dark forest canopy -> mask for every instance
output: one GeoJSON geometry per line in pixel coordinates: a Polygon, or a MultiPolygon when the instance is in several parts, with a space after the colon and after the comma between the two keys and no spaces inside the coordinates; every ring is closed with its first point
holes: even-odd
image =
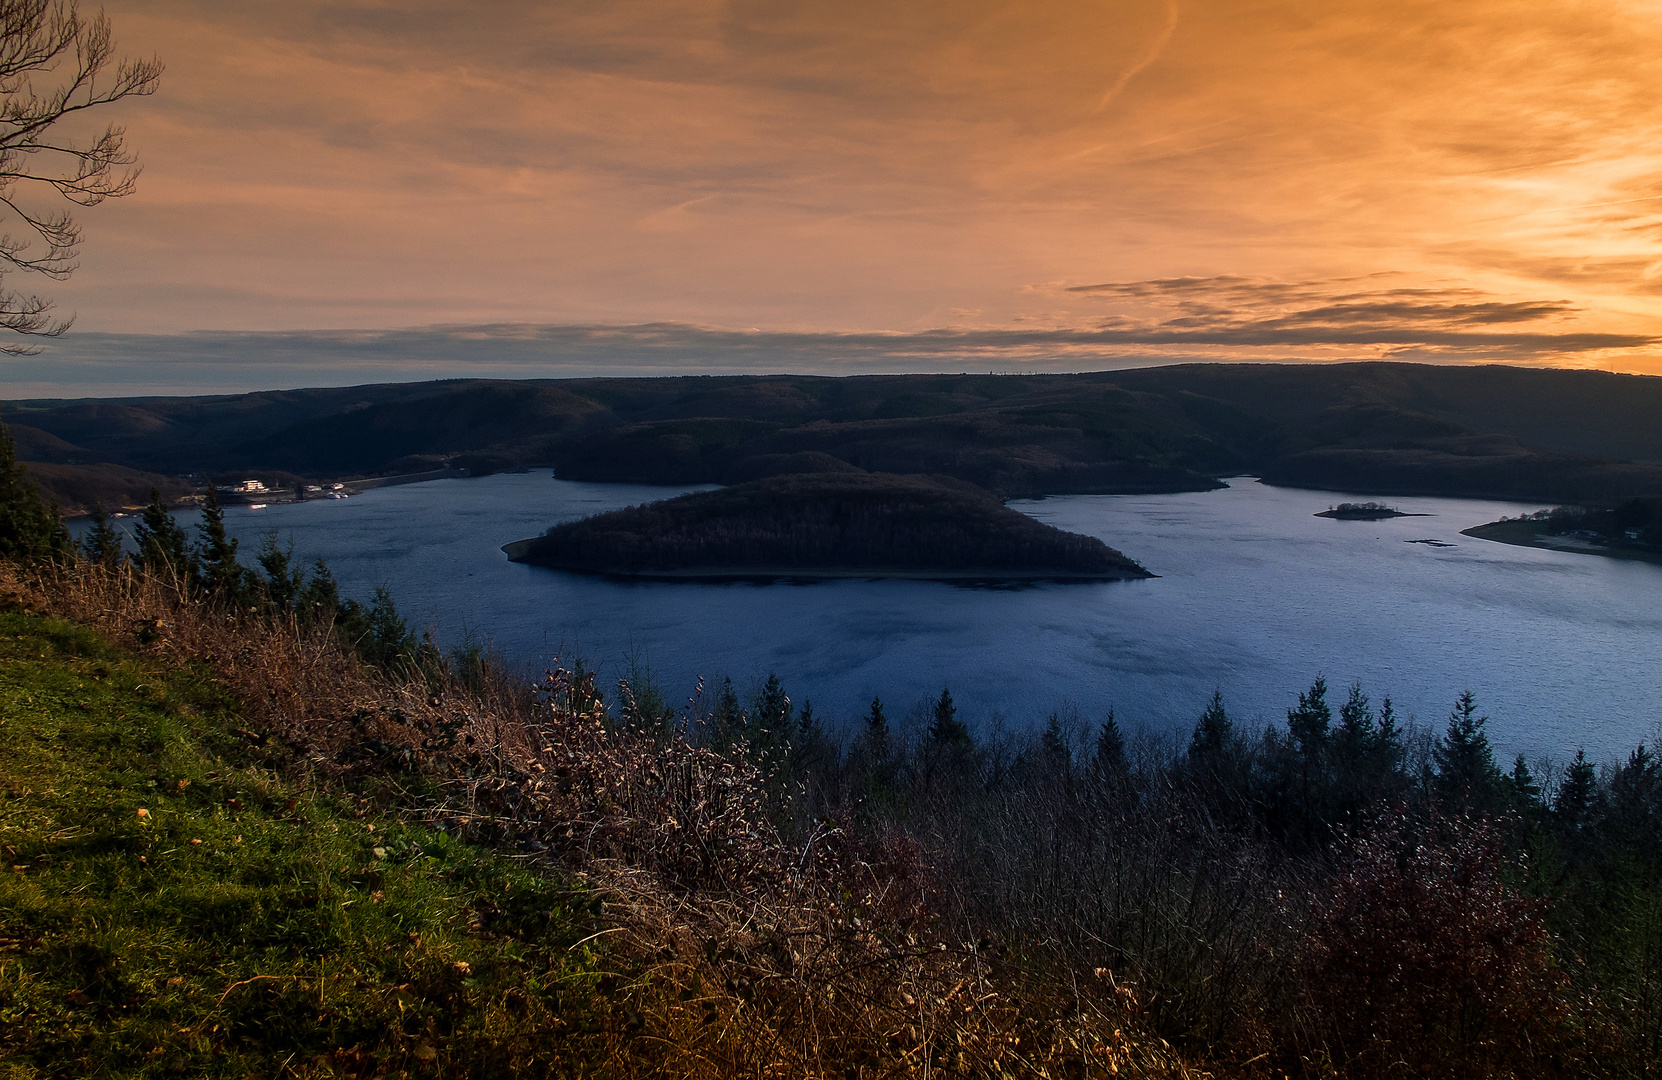
{"type": "Polygon", "coordinates": [[[1141,566],[1094,538],[1057,529],[1007,508],[983,491],[961,482],[918,476],[830,473],[778,477],[623,509],[552,527],[545,536],[508,545],[511,559],[558,568],[612,574],[683,576],[806,573],[837,576],[908,575],[960,578],[1138,578],[1150,576],[1141,566]]]}
{"type": "Polygon", "coordinates": [[[1223,475],[1258,474],[1271,483],[1384,495],[1436,494],[1602,505],[1662,491],[1662,378],[1581,371],[1370,362],[1326,365],[1205,364],[1068,375],[735,376],[504,381],[466,380],[267,392],[217,397],[17,402],[6,409],[24,460],[71,465],[111,463],[158,474],[277,470],[322,479],[425,471],[446,463],[481,471],[550,464],[566,479],[670,484],[737,483],[772,475],[838,469],[953,476],[1001,496],[1207,490],[1223,475]]]}

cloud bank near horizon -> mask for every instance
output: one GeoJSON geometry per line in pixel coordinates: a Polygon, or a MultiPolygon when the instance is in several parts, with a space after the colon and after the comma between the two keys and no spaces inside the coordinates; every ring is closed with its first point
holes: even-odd
{"type": "Polygon", "coordinates": [[[85,333],[58,340],[39,356],[7,361],[0,369],[0,397],[20,398],[212,393],[463,377],[522,378],[782,373],[837,375],[909,372],[1101,370],[1197,361],[1274,361],[1411,360],[1424,362],[1541,364],[1626,369],[1659,343],[1653,336],[1593,331],[1580,324],[1578,308],[1565,300],[1510,301],[1467,288],[1428,289],[1375,278],[1287,283],[1228,276],[1034,287],[1033,292],[1065,293],[1103,305],[1101,314],[1085,326],[950,327],[910,332],[814,332],[716,328],[685,323],[591,324],[484,323],[391,329],[242,332],[212,331],[167,335],[85,333]]]}

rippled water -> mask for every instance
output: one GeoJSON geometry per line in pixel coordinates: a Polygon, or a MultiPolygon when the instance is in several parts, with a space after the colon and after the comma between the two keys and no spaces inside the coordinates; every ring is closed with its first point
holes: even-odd
{"type": "Polygon", "coordinates": [[[435,626],[446,642],[472,631],[515,659],[536,663],[580,653],[614,679],[631,655],[646,661],[672,701],[686,695],[697,676],[731,675],[742,689],[776,670],[797,702],[811,697],[818,712],[852,720],[879,693],[893,716],[949,685],[966,718],[985,725],[996,713],[1021,726],[1070,703],[1094,720],[1112,706],[1123,723],[1157,732],[1188,728],[1216,687],[1237,719],[1267,723],[1321,672],[1339,692],[1355,679],[1376,699],[1391,694],[1400,711],[1440,727],[1457,693],[1475,691],[1499,751],[1563,759],[1585,744],[1590,756],[1606,759],[1658,734],[1662,696],[1662,566],[1496,544],[1457,535],[1461,529],[1536,506],[1422,497],[1391,502],[1433,516],[1350,523],[1312,517],[1345,495],[1273,488],[1243,478],[1216,492],[1150,496],[1067,496],[1011,504],[1047,523],[1101,537],[1162,576],[1150,581],[992,589],[919,582],[850,581],[801,584],[623,583],[508,563],[498,547],[560,521],[685,490],[566,482],[535,472],[378,489],[347,500],[228,511],[228,523],[248,550],[267,529],[292,538],[299,557],[325,557],[350,596],[385,583],[414,624],[435,626]]]}

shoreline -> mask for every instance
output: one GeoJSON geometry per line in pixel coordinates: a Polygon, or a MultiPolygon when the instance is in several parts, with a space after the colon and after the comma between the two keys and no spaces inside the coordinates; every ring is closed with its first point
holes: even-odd
{"type": "Polygon", "coordinates": [[[1547,535],[1538,531],[1538,522],[1512,520],[1491,522],[1460,530],[1462,535],[1497,543],[1577,554],[1597,556],[1662,565],[1662,553],[1629,548],[1612,547],[1569,538],[1547,535]]]}
{"type": "Polygon", "coordinates": [[[634,571],[527,562],[523,557],[537,538],[528,538],[501,545],[511,562],[564,572],[626,580],[678,582],[716,582],[778,580],[912,580],[954,583],[1037,583],[1041,582],[1078,583],[1158,579],[1157,574],[1115,573],[1091,574],[1063,572],[993,570],[934,571],[896,568],[818,567],[811,568],[753,566],[634,571]]]}
{"type": "Polygon", "coordinates": [[[1429,513],[1405,512],[1399,511],[1360,513],[1339,513],[1335,509],[1316,513],[1312,516],[1333,520],[1350,521],[1364,521],[1371,522],[1406,517],[1437,516],[1429,513]]]}

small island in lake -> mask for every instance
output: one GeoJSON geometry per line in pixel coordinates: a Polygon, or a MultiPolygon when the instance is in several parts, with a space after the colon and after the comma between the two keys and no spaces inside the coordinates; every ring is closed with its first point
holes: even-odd
{"type": "Polygon", "coordinates": [[[1360,503],[1345,502],[1313,516],[1344,520],[1355,520],[1374,521],[1407,516],[1430,516],[1402,511],[1386,504],[1371,501],[1360,503]]]}
{"type": "Polygon", "coordinates": [[[542,536],[503,546],[513,561],[589,573],[667,579],[723,579],[761,577],[903,577],[933,580],[1108,580],[1152,577],[1142,566],[1097,539],[1054,528],[1007,507],[989,493],[961,481],[929,476],[838,472],[779,476],[614,511],[555,526],[542,536]]]}

